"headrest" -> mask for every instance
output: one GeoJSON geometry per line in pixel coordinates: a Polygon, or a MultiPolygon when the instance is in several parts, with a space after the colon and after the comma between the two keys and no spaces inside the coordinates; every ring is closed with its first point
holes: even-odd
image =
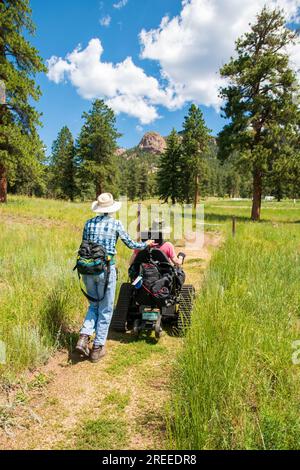
{"type": "Polygon", "coordinates": [[[160,245],[162,245],[164,242],[163,235],[162,231],[152,230],[148,229],[150,230],[141,232],[141,239],[142,241],[153,240],[160,245]]]}

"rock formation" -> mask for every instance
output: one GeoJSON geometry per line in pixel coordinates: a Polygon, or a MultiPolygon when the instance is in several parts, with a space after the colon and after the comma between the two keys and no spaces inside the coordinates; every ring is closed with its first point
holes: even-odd
{"type": "Polygon", "coordinates": [[[166,147],[166,142],[165,140],[159,133],[155,132],[147,132],[143,137],[140,142],[138,146],[139,149],[150,153],[157,154],[163,153],[166,147]]]}

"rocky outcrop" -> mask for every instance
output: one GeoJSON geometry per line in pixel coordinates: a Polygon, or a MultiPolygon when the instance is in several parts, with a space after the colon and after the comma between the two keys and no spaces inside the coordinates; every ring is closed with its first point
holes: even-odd
{"type": "Polygon", "coordinates": [[[123,155],[126,151],[126,149],[122,148],[117,148],[116,152],[114,153],[118,156],[119,156],[123,155]]]}
{"type": "Polygon", "coordinates": [[[143,137],[140,142],[138,146],[139,149],[144,151],[147,152],[155,154],[159,154],[163,153],[166,147],[166,142],[164,138],[158,133],[156,132],[147,132],[143,137]]]}

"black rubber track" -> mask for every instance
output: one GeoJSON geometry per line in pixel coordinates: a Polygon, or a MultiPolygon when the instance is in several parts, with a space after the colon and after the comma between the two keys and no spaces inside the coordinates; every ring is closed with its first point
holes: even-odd
{"type": "Polygon", "coordinates": [[[175,330],[177,334],[181,335],[185,334],[186,330],[190,326],[191,322],[191,316],[195,294],[195,289],[193,285],[184,285],[180,293],[179,306],[177,325],[175,326],[175,330]]]}
{"type": "Polygon", "coordinates": [[[119,296],[118,299],[117,304],[114,310],[113,316],[111,322],[110,329],[117,332],[125,332],[126,330],[128,313],[131,301],[131,297],[132,287],[130,283],[123,283],[120,288],[119,296]]]}

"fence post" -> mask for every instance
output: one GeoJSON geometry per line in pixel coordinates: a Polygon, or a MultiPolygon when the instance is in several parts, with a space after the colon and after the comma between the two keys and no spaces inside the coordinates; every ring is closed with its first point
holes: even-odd
{"type": "Polygon", "coordinates": [[[236,233],[236,218],[234,215],[232,218],[232,236],[235,237],[236,233]]]}
{"type": "Polygon", "coordinates": [[[138,203],[137,214],[137,241],[141,241],[141,203],[138,203]]]}

